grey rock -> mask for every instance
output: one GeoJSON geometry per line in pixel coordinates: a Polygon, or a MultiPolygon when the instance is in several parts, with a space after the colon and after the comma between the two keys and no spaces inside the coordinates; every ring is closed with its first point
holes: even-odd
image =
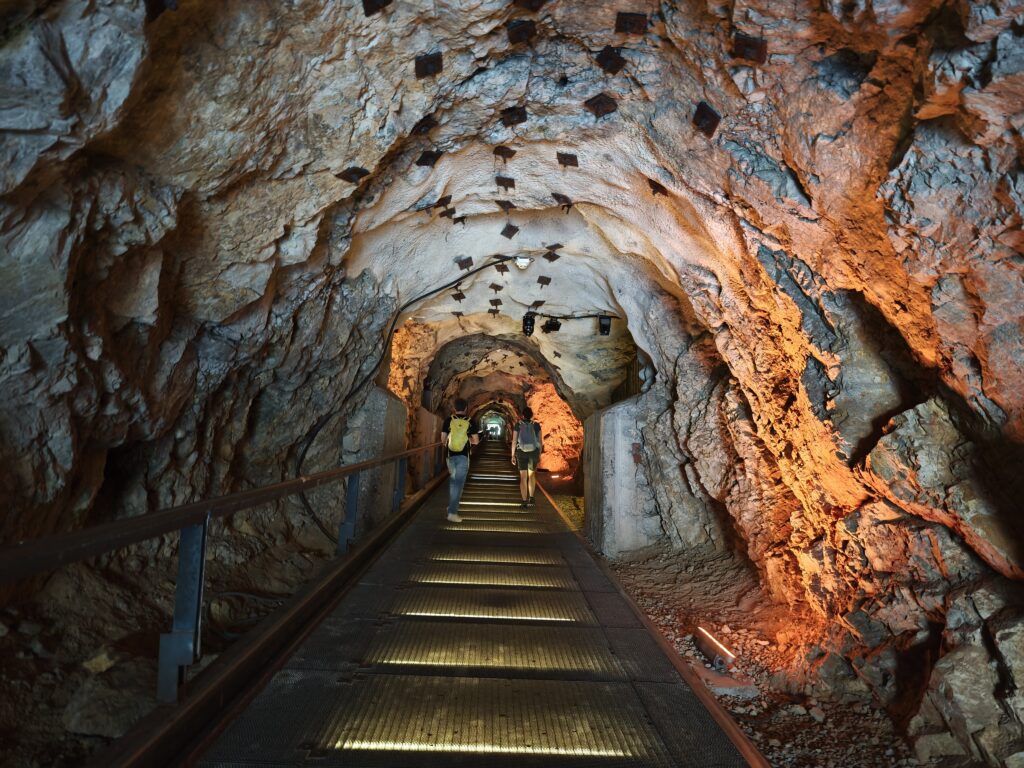
{"type": "Polygon", "coordinates": [[[43,626],[39,623],[26,620],[22,620],[17,625],[17,630],[19,634],[33,637],[42,632],[43,626]]]}
{"type": "Polygon", "coordinates": [[[937,662],[932,672],[927,695],[928,699],[965,752],[977,759],[982,758],[975,740],[985,730],[1000,731],[1003,714],[1003,710],[993,696],[998,679],[986,649],[975,646],[962,646],[949,652],[937,662]]]}
{"type": "Polygon", "coordinates": [[[117,738],[125,734],[135,723],[156,706],[152,683],[155,672],[153,663],[136,660],[128,660],[101,674],[87,677],[71,698],[64,710],[62,720],[67,731],[76,734],[117,738]]]}
{"type": "Polygon", "coordinates": [[[874,66],[875,58],[874,54],[862,54],[848,48],[843,48],[813,64],[818,74],[817,81],[819,85],[837,94],[845,99],[851,98],[858,90],[874,66]]]}

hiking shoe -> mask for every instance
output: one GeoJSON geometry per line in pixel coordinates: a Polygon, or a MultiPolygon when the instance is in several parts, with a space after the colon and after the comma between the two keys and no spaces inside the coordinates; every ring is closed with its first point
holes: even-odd
{"type": "Polygon", "coordinates": [[[528,505],[531,506],[535,506],[535,501],[533,497],[530,497],[528,500],[528,505]]]}
{"type": "Polygon", "coordinates": [[[457,523],[463,522],[463,518],[457,514],[448,514],[446,519],[450,522],[457,523]]]}
{"type": "Polygon", "coordinates": [[[520,506],[522,508],[526,508],[528,505],[528,501],[526,500],[522,500],[520,506]]]}

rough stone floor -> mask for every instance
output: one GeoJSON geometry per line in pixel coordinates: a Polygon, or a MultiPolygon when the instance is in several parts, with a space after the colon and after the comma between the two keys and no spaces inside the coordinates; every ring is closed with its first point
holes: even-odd
{"type": "Polygon", "coordinates": [[[686,684],[628,604],[543,497],[534,508],[520,509],[517,484],[503,445],[485,445],[473,465],[460,510],[464,522],[451,525],[444,518],[447,489],[442,487],[329,616],[201,758],[202,766],[342,765],[351,766],[743,766],[745,761],[686,684]]]}

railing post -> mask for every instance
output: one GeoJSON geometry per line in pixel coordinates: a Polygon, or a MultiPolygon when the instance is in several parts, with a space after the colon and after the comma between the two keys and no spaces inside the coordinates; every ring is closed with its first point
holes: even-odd
{"type": "Polygon", "coordinates": [[[345,501],[345,508],[344,517],[339,528],[336,551],[339,556],[346,553],[351,542],[355,538],[359,496],[360,480],[361,473],[357,471],[351,474],[348,478],[345,501]]]}
{"type": "Polygon", "coordinates": [[[158,671],[158,700],[167,703],[175,703],[178,698],[179,687],[183,681],[185,669],[199,659],[201,654],[201,630],[206,546],[209,518],[208,514],[203,522],[183,528],[180,535],[174,614],[171,631],[160,635],[158,671]]]}
{"type": "Polygon", "coordinates": [[[432,458],[429,451],[423,451],[419,456],[419,477],[417,486],[417,490],[425,488],[431,477],[430,473],[432,461],[432,458]]]}
{"type": "Polygon", "coordinates": [[[404,497],[407,468],[407,458],[405,457],[398,460],[395,481],[392,504],[392,514],[397,513],[404,497]]]}

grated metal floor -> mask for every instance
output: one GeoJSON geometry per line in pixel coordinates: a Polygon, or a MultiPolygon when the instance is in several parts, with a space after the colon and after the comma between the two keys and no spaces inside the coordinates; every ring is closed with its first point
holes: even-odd
{"type": "Polygon", "coordinates": [[[460,525],[444,521],[447,488],[442,487],[329,616],[202,757],[199,764],[211,768],[278,766],[361,766],[376,768],[463,766],[652,766],[742,766],[746,763],[609,580],[542,497],[531,510],[519,509],[515,472],[506,462],[506,446],[489,444],[474,458],[460,525]]]}

